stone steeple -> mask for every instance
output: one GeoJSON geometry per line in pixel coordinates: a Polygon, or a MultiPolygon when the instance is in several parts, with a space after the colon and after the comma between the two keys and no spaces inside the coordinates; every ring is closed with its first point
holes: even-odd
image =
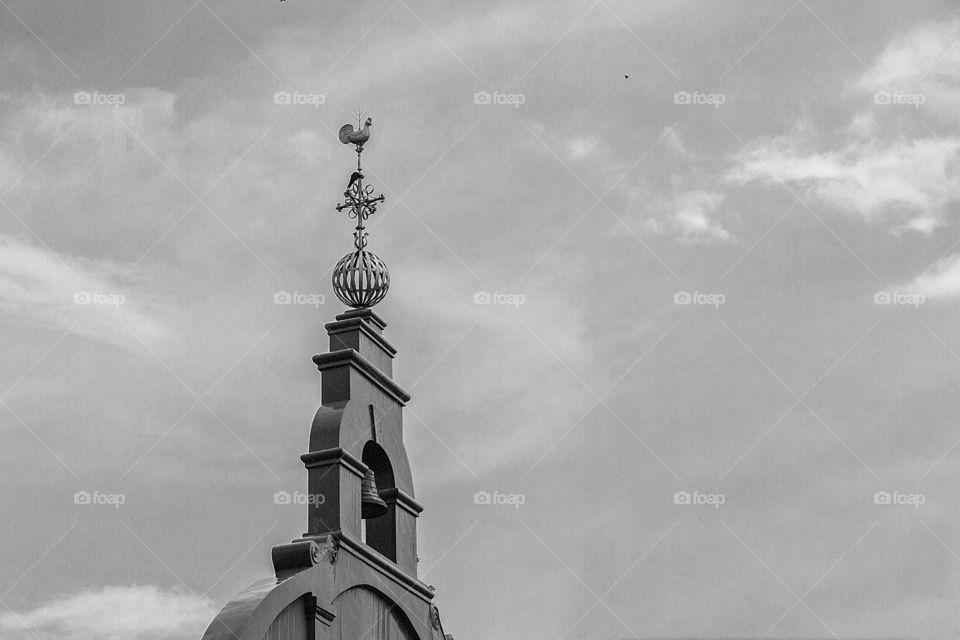
{"type": "Polygon", "coordinates": [[[360,638],[402,640],[446,640],[433,599],[433,589],[419,580],[417,573],[417,518],[424,509],[416,502],[411,471],[403,440],[402,410],[411,397],[393,379],[394,348],[383,335],[386,324],[370,307],[383,299],[390,281],[384,263],[367,249],[363,222],[384,198],[372,196],[372,189],[364,185],[359,160],[363,145],[369,138],[370,118],[365,128],[356,132],[348,125],[341,129],[340,140],[356,145],[358,165],[338,210],[348,209],[358,220],[354,251],[343,257],[333,272],[333,287],[339,299],[351,308],[326,325],[330,350],[312,357],[321,375],[321,403],[310,429],[308,451],[301,456],[308,475],[307,531],[300,537],[272,549],[274,575],[255,583],[224,606],[203,636],[204,640],[356,640],[360,638]],[[364,502],[374,502],[377,508],[364,514],[364,502]]]}
{"type": "Polygon", "coordinates": [[[402,408],[411,397],[392,379],[392,360],[396,351],[382,335],[386,323],[370,309],[355,309],[336,316],[336,321],[326,325],[331,351],[313,357],[322,377],[322,404],[315,417],[311,431],[309,452],[300,457],[307,468],[310,495],[324,495],[324,500],[312,501],[309,506],[307,539],[330,534],[361,541],[361,484],[366,471],[373,470],[379,495],[387,505],[387,514],[366,521],[365,544],[391,561],[400,571],[415,579],[417,575],[416,520],[423,508],[414,500],[413,482],[403,441],[402,408]]]}

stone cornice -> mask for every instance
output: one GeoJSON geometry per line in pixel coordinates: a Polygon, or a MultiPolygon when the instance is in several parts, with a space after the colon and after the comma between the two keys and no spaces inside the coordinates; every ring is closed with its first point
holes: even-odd
{"type": "Polygon", "coordinates": [[[349,318],[347,319],[329,323],[325,325],[328,335],[334,335],[358,329],[392,358],[396,355],[397,351],[387,340],[370,328],[370,325],[359,318],[349,318]]]}
{"type": "Polygon", "coordinates": [[[358,476],[363,477],[369,467],[347,451],[341,448],[332,448],[319,451],[315,451],[302,454],[300,457],[307,469],[325,466],[336,464],[340,464],[350,470],[358,476]]]}
{"type": "Polygon", "coordinates": [[[298,542],[313,540],[325,542],[328,536],[335,537],[339,543],[341,552],[345,550],[385,576],[400,584],[427,602],[433,601],[434,593],[429,586],[403,571],[394,563],[367,545],[353,538],[341,530],[316,537],[306,537],[293,541],[298,542]]]}
{"type": "Polygon", "coordinates": [[[416,517],[423,511],[423,507],[410,496],[402,490],[398,488],[388,488],[379,492],[380,497],[387,503],[395,503],[416,517]]]}
{"type": "Polygon", "coordinates": [[[385,329],[387,325],[385,321],[371,309],[366,308],[362,309],[351,309],[334,317],[336,320],[361,319],[376,326],[379,331],[385,329]]]}
{"type": "Polygon", "coordinates": [[[313,356],[313,361],[321,372],[334,367],[347,365],[352,367],[386,392],[402,406],[408,402],[411,396],[393,380],[354,349],[344,349],[313,356]]]}

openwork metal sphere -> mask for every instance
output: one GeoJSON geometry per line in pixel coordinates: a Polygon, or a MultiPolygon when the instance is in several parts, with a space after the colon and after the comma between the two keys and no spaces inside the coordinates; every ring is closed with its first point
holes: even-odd
{"type": "Polygon", "coordinates": [[[385,298],[389,287],[389,274],[385,263],[373,253],[365,250],[357,250],[346,255],[337,263],[332,275],[332,283],[336,296],[346,305],[355,308],[371,308],[385,298]]]}

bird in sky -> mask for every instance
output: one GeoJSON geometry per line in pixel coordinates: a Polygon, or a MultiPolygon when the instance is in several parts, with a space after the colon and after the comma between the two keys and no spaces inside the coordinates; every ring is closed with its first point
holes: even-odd
{"type": "Polygon", "coordinates": [[[354,183],[363,178],[363,175],[358,171],[354,171],[351,176],[348,186],[348,191],[354,184],[354,183]]]}

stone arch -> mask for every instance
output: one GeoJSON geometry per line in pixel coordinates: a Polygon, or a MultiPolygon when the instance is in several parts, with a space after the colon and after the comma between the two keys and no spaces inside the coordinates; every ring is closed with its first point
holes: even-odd
{"type": "Polygon", "coordinates": [[[315,632],[311,629],[308,614],[312,605],[310,594],[304,594],[284,607],[271,623],[265,635],[263,640],[314,640],[315,632]]]}
{"type": "MultiPolygon", "coordinates": [[[[348,556],[335,565],[323,562],[282,580],[267,578],[257,581],[226,604],[206,630],[202,640],[300,640],[299,635],[281,635],[283,628],[296,634],[305,628],[292,619],[305,614],[307,639],[324,640],[355,640],[361,636],[352,637],[347,635],[360,622],[369,618],[368,628],[375,621],[370,614],[362,613],[350,620],[337,622],[338,618],[350,618],[357,604],[367,604],[389,618],[384,624],[386,629],[395,635],[382,637],[391,640],[427,640],[433,637],[429,620],[431,605],[422,597],[404,597],[410,593],[406,588],[387,580],[380,589],[370,586],[379,578],[376,571],[363,562],[353,561],[348,556]],[[341,577],[335,578],[334,567],[345,561],[337,572],[341,577]],[[309,630],[312,625],[316,631],[312,637],[309,630]],[[373,593],[362,596],[359,590],[373,593]],[[334,626],[340,635],[333,634],[334,626]]],[[[381,636],[367,634],[367,638],[380,640],[381,636]]]]}

